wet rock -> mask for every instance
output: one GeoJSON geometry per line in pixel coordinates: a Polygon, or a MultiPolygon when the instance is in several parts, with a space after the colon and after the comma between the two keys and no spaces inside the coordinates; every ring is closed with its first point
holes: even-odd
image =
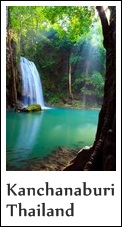
{"type": "Polygon", "coordinates": [[[21,109],[20,111],[23,112],[30,112],[41,111],[42,109],[40,104],[31,104],[26,107],[21,109]]]}

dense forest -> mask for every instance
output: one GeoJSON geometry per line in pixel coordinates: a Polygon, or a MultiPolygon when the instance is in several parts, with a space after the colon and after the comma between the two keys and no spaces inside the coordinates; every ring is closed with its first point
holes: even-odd
{"type": "Polygon", "coordinates": [[[72,171],[83,170],[87,171],[94,170],[116,170],[116,88],[116,7],[110,5],[106,10],[101,6],[95,7],[59,7],[17,7],[11,6],[6,9],[7,25],[7,74],[6,95],[7,107],[13,107],[17,110],[22,101],[22,83],[21,72],[19,64],[21,55],[25,57],[36,64],[41,77],[43,88],[45,101],[47,105],[62,106],[70,106],[80,108],[95,108],[101,107],[98,123],[96,135],[93,145],[82,149],[71,163],[64,170],[72,171]],[[107,11],[110,15],[110,19],[107,18],[107,11]]]}
{"type": "Polygon", "coordinates": [[[40,74],[42,82],[45,101],[47,105],[62,106],[71,105],[75,107],[85,108],[92,107],[100,107],[102,103],[105,72],[105,49],[102,43],[103,38],[102,35],[102,31],[100,21],[95,12],[95,7],[27,7],[16,7],[12,6],[7,8],[8,34],[8,46],[11,38],[11,49],[13,46],[13,55],[15,68],[15,82],[11,82],[11,63],[9,69],[9,61],[11,61],[9,57],[9,48],[7,45],[7,106],[11,106],[17,102],[17,100],[21,101],[22,97],[21,73],[19,67],[20,56],[23,56],[34,62],[40,74]],[[14,84],[16,88],[11,94],[11,88],[15,87],[11,84],[14,84]]]}

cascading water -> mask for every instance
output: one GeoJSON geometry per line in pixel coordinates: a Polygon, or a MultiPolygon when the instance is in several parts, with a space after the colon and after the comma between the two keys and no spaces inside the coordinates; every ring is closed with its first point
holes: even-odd
{"type": "Polygon", "coordinates": [[[36,67],[34,63],[28,60],[24,57],[20,57],[20,64],[22,75],[22,91],[23,101],[24,106],[26,106],[30,104],[40,104],[43,109],[45,107],[44,103],[43,92],[40,77],[36,67]]]}

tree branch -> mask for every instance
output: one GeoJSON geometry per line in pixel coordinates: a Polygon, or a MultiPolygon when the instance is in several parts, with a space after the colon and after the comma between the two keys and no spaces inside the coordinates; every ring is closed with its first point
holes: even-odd
{"type": "Polygon", "coordinates": [[[96,6],[96,8],[97,10],[101,21],[103,34],[104,40],[103,42],[105,49],[106,47],[109,42],[109,26],[107,18],[104,10],[103,6],[96,6]]]}

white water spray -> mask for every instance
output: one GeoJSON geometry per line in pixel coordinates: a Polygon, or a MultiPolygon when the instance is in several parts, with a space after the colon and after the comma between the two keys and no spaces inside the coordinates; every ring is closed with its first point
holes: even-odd
{"type": "Polygon", "coordinates": [[[26,106],[30,104],[40,104],[42,108],[45,108],[43,94],[43,92],[40,77],[36,67],[34,63],[30,61],[23,57],[20,57],[20,64],[22,75],[22,90],[23,102],[24,106],[26,106]]]}

